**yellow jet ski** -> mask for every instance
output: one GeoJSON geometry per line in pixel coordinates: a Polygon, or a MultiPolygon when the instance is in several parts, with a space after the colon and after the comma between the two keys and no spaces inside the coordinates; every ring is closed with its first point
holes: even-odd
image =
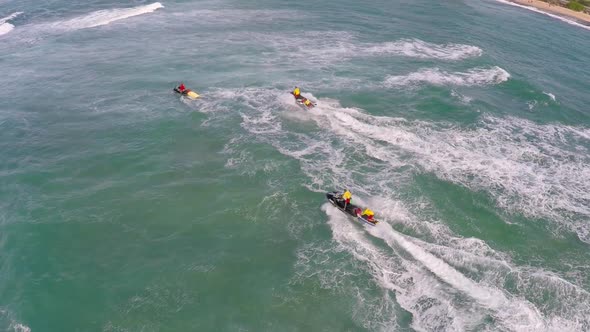
{"type": "Polygon", "coordinates": [[[187,97],[188,98],[194,100],[198,99],[200,96],[199,94],[191,90],[184,87],[184,84],[182,84],[174,88],[174,90],[175,92],[187,97]]]}
{"type": "Polygon", "coordinates": [[[311,109],[317,105],[313,102],[307,98],[302,96],[300,93],[300,89],[297,87],[290,93],[294,96],[296,103],[305,109],[311,109]]]}

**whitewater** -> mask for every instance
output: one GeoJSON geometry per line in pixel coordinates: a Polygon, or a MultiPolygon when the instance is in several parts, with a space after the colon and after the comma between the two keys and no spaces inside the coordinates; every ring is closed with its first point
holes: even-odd
{"type": "MultiPolygon", "coordinates": [[[[401,272],[398,267],[416,264],[405,260],[403,264],[384,254],[375,256],[379,249],[339,211],[330,207],[325,207],[336,241],[368,264],[376,281],[399,294],[412,294],[399,305],[421,318],[415,327],[421,329],[454,329],[491,328],[484,322],[490,317],[505,330],[574,330],[587,328],[589,322],[579,322],[575,316],[587,311],[588,291],[546,270],[514,265],[509,257],[477,239],[458,237],[436,220],[425,221],[410,212],[406,202],[396,199],[399,190],[416,171],[434,171],[440,178],[479,190],[486,189],[508,211],[544,215],[555,221],[554,230],[569,227],[587,242],[587,225],[567,220],[567,215],[554,213],[554,209],[572,206],[572,213],[583,211],[584,207],[578,196],[554,196],[557,190],[583,185],[588,181],[569,183],[569,179],[585,172],[581,164],[577,166],[575,160],[563,161],[567,164],[537,164],[538,157],[527,155],[534,152],[541,153],[534,143],[527,143],[525,137],[554,135],[551,130],[570,131],[563,136],[575,135],[573,139],[587,139],[586,135],[579,137],[580,129],[566,127],[551,129],[512,119],[483,118],[481,133],[460,130],[444,123],[438,128],[423,122],[412,123],[400,118],[374,117],[355,109],[343,108],[336,103],[319,101],[318,109],[306,118],[283,115],[287,121],[312,121],[322,128],[317,137],[289,132],[275,123],[281,123],[281,115],[275,116],[263,111],[256,117],[242,115],[244,128],[276,147],[280,152],[298,160],[310,179],[306,186],[313,191],[323,192],[331,189],[326,183],[345,183],[349,189],[368,196],[372,205],[381,212],[380,217],[409,228],[428,242],[409,239],[385,223],[366,231],[374,237],[383,239],[394,251],[400,249],[409,254],[427,270],[417,276],[415,271],[401,272]],[[531,285],[542,281],[546,291],[558,296],[567,293],[563,304],[543,313],[544,304],[531,302],[541,290],[531,285]],[[450,289],[438,295],[423,293],[441,287],[439,281],[426,282],[426,271],[433,273],[450,289]],[[327,143],[335,135],[342,136],[346,147],[337,147],[327,143]],[[347,170],[360,168],[364,170],[362,180],[352,179],[347,170]],[[419,279],[421,284],[417,291],[414,284],[398,284],[399,279],[419,279]],[[496,149],[512,149],[515,160],[505,159],[511,155],[497,155],[496,149]],[[426,308],[416,309],[427,298],[438,303],[435,309],[430,303],[426,308]],[[502,285],[510,280],[520,285],[508,292],[502,285]],[[503,188],[496,184],[509,177],[513,187],[503,188]],[[456,291],[468,296],[473,302],[463,303],[456,291]],[[477,277],[474,281],[459,271],[466,269],[477,277]],[[552,196],[545,195],[547,185],[553,186],[552,196]],[[523,136],[512,135],[516,125],[523,136]],[[373,160],[362,160],[357,154],[370,156],[373,160]],[[519,182],[520,172],[532,172],[522,175],[523,183],[519,182]],[[474,316],[474,306],[482,308],[474,316]],[[503,163],[508,165],[504,168],[497,168],[503,163]],[[566,168],[572,174],[562,173],[566,168]],[[518,144],[511,148],[511,141],[518,144]],[[552,175],[542,176],[547,171],[552,175]]],[[[232,98],[243,99],[252,94],[261,95],[265,92],[240,91],[232,98]]],[[[279,94],[276,103],[290,104],[290,99],[279,94]]],[[[409,204],[423,208],[425,203],[420,200],[409,204]]],[[[548,150],[560,151],[558,147],[542,146],[548,150]]],[[[272,104],[272,92],[266,92],[269,96],[267,102],[272,104]]],[[[579,158],[587,158],[581,150],[579,158]]],[[[511,223],[506,215],[504,222],[511,223]]]]}
{"type": "Polygon", "coordinates": [[[7,22],[10,21],[22,14],[22,12],[15,12],[6,17],[2,18],[0,18],[0,35],[2,35],[6,34],[14,29],[14,25],[10,23],[7,22]]]}
{"type": "Polygon", "coordinates": [[[590,330],[590,251],[590,118],[587,111],[590,71],[583,61],[590,56],[586,30],[497,1],[436,3],[426,1],[359,4],[351,1],[304,2],[296,6],[272,0],[249,4],[227,1],[118,3],[33,2],[8,0],[0,2],[0,230],[0,331],[160,331],[164,330],[243,331],[578,331],[590,330]],[[375,227],[360,224],[326,202],[325,192],[347,188],[353,193],[353,203],[374,210],[380,223],[375,227]],[[318,105],[309,111],[301,110],[289,92],[296,86],[318,105]],[[180,82],[202,95],[197,101],[183,98],[171,90],[180,82]]]}

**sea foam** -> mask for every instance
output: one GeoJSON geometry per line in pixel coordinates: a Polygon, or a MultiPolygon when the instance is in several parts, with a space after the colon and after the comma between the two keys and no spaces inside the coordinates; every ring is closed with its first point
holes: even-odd
{"type": "Polygon", "coordinates": [[[85,15],[73,18],[68,20],[55,22],[50,25],[58,30],[75,30],[107,25],[113,22],[132,17],[153,12],[158,9],[164,7],[161,3],[157,2],[155,3],[129,8],[119,8],[95,11],[85,15]]]}
{"type": "Polygon", "coordinates": [[[13,19],[23,13],[21,12],[16,12],[6,17],[0,19],[0,35],[3,35],[8,33],[14,29],[14,25],[10,23],[8,23],[8,21],[13,19]]]}
{"type": "Polygon", "coordinates": [[[416,39],[406,39],[398,41],[376,44],[365,48],[364,53],[369,54],[391,54],[410,57],[444,60],[460,60],[468,58],[481,56],[483,52],[482,49],[476,46],[460,44],[439,44],[431,43],[416,39]]]}
{"type": "MultiPolygon", "coordinates": [[[[317,278],[324,288],[346,289],[347,275],[358,275],[358,268],[371,275],[367,284],[374,283],[386,291],[378,301],[354,287],[360,304],[353,309],[358,313],[369,305],[376,311],[393,309],[387,317],[353,316],[364,326],[395,328],[395,306],[399,305],[412,314],[412,326],[417,330],[480,330],[495,329],[524,331],[587,330],[589,325],[587,304],[590,296],[582,287],[544,269],[511,262],[510,253],[501,252],[479,238],[461,238],[441,222],[414,215],[416,201],[398,197],[405,180],[412,181],[414,172],[428,172],[444,180],[479,191],[487,191],[502,208],[541,217],[550,217],[562,227],[570,223],[558,215],[570,209],[588,215],[578,194],[587,191],[588,175],[584,170],[586,151],[569,151],[572,142],[585,144],[590,135],[587,129],[560,125],[539,125],[523,119],[486,116],[474,127],[462,128],[448,124],[371,115],[357,109],[341,107],[338,102],[323,99],[309,116],[321,129],[311,134],[290,130],[287,126],[277,110],[286,102],[282,92],[271,89],[252,88],[233,90],[218,94],[241,104],[242,127],[247,133],[239,140],[255,139],[273,146],[282,154],[298,161],[303,172],[302,184],[314,192],[323,192],[343,183],[354,192],[356,204],[373,207],[382,223],[374,228],[362,227],[330,205],[324,206],[334,241],[333,248],[324,243],[298,252],[297,279],[317,278]],[[343,249],[354,258],[353,266],[341,266],[332,256],[341,257],[343,249]],[[560,301],[548,307],[541,299],[547,295],[560,301]],[[412,236],[399,232],[398,228],[411,229],[412,236]],[[386,246],[377,245],[372,237],[383,239],[386,246]],[[576,188],[567,178],[577,179],[576,188]],[[386,295],[395,292],[395,299],[386,295]],[[561,212],[553,214],[555,206],[561,212]]],[[[241,148],[227,149],[231,156],[242,158],[241,148]]],[[[215,112],[211,117],[225,117],[227,112],[215,112]]],[[[251,161],[244,164],[230,167],[251,167],[251,161]]]]}
{"type": "Polygon", "coordinates": [[[390,76],[386,79],[384,83],[386,87],[409,86],[413,86],[427,84],[440,86],[444,85],[463,86],[476,86],[498,84],[507,81],[511,75],[507,71],[499,67],[495,66],[490,68],[477,68],[464,72],[446,72],[438,68],[428,69],[423,69],[406,75],[390,76]]]}

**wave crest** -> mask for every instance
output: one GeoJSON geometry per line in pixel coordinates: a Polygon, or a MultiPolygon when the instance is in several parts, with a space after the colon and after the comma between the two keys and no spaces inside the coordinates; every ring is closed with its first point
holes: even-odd
{"type": "Polygon", "coordinates": [[[74,30],[89,28],[106,25],[116,21],[144,14],[153,12],[158,9],[164,7],[161,3],[157,2],[151,4],[139,6],[131,8],[121,8],[96,11],[82,16],[63,21],[53,23],[52,26],[57,29],[74,30]]]}
{"type": "Polygon", "coordinates": [[[8,33],[14,29],[14,25],[6,22],[10,20],[11,20],[22,14],[22,12],[16,12],[6,17],[0,19],[0,35],[3,35],[8,33]]]}

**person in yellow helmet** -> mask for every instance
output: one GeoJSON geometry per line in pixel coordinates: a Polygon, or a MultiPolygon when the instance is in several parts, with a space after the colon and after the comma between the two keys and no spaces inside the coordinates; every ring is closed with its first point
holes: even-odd
{"type": "Polygon", "coordinates": [[[309,107],[311,103],[309,100],[310,99],[305,99],[304,104],[305,105],[309,107]]]}
{"type": "Polygon", "coordinates": [[[368,208],[366,208],[363,212],[361,216],[369,221],[374,221],[374,212],[368,208]]]}
{"type": "Polygon", "coordinates": [[[297,99],[301,97],[300,92],[300,91],[299,87],[295,87],[293,91],[292,92],[292,93],[295,97],[297,99]]]}
{"type": "Polygon", "coordinates": [[[342,195],[341,198],[344,200],[345,204],[345,209],[347,205],[350,204],[352,196],[352,195],[348,189],[345,189],[345,191],[342,195]]]}

